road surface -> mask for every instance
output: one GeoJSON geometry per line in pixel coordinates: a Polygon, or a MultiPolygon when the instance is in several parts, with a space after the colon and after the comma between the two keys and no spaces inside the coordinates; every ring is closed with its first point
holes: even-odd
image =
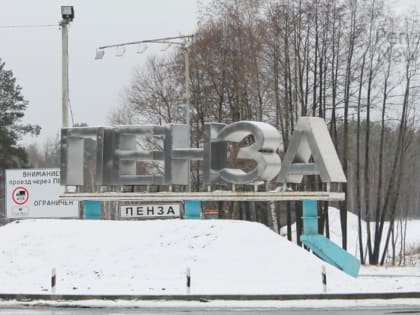
{"type": "Polygon", "coordinates": [[[85,315],[89,314],[94,315],[133,315],[137,314],[146,315],[161,315],[165,314],[180,315],[235,315],[239,314],[250,315],[281,315],[285,314],[300,315],[319,315],[323,314],[340,315],[369,315],[392,314],[396,315],[401,314],[420,314],[420,308],[399,308],[395,309],[383,308],[357,309],[352,310],[348,309],[336,309],[338,308],[328,309],[324,308],[320,309],[286,309],[248,308],[244,309],[238,308],[230,309],[192,308],[179,307],[169,308],[158,308],[154,309],[150,308],[132,309],[110,308],[60,308],[54,307],[48,308],[44,307],[40,308],[0,308],[0,315],[85,315]]]}

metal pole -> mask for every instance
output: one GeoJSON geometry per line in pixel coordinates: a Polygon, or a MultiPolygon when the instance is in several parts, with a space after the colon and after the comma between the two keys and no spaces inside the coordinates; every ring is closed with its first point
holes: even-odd
{"type": "MultiPolygon", "coordinates": [[[[186,113],[186,123],[188,127],[188,135],[187,142],[191,148],[191,134],[190,113],[190,88],[189,84],[190,80],[189,61],[189,49],[186,45],[184,48],[185,70],[185,98],[186,104],[185,109],[186,113]]],[[[188,180],[187,191],[191,193],[191,161],[188,161],[188,180]]]]}
{"type": "Polygon", "coordinates": [[[69,89],[68,66],[68,21],[64,20],[61,22],[62,32],[62,128],[68,128],[68,106],[69,94],[68,87],[69,89]]]}
{"type": "Polygon", "coordinates": [[[56,268],[52,268],[51,279],[51,293],[54,294],[56,293],[56,268]]]}

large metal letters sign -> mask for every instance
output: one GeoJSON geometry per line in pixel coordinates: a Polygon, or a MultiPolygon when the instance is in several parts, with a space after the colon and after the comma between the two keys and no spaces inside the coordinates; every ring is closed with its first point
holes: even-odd
{"type": "Polygon", "coordinates": [[[84,173],[90,158],[96,161],[95,180],[99,186],[122,185],[178,184],[185,186],[188,182],[188,164],[190,160],[203,160],[202,174],[204,183],[209,184],[215,183],[252,184],[262,181],[270,181],[275,180],[280,183],[301,182],[304,175],[320,175],[322,182],[345,182],[346,178],[323,119],[312,117],[301,117],[298,121],[295,132],[292,137],[282,165],[279,153],[283,151],[280,133],[272,126],[266,123],[251,121],[241,121],[230,124],[210,123],[205,124],[203,146],[199,148],[190,148],[187,141],[188,129],[186,125],[174,124],[166,126],[131,126],[66,128],[62,130],[61,157],[61,185],[84,185],[84,173]],[[249,146],[239,148],[237,159],[254,160],[255,167],[250,171],[228,167],[228,143],[238,143],[246,138],[252,139],[249,146]],[[162,161],[164,165],[162,175],[137,174],[136,165],[137,161],[162,161]],[[163,138],[163,149],[154,151],[147,151],[139,148],[139,137],[163,138]],[[89,150],[97,151],[94,156],[85,153],[89,150]]]}

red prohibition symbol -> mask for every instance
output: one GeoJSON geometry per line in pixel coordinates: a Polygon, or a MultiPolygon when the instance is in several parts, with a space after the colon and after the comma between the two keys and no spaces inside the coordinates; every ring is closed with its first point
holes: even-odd
{"type": "Polygon", "coordinates": [[[17,204],[18,205],[24,205],[29,199],[29,194],[28,190],[24,187],[22,186],[18,186],[13,190],[12,195],[13,202],[17,204]]]}

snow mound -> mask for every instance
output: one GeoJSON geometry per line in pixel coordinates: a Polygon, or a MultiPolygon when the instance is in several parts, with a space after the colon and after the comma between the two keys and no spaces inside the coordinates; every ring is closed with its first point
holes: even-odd
{"type": "Polygon", "coordinates": [[[327,265],[328,292],[354,292],[357,281],[319,259],[312,254],[290,242],[261,224],[252,222],[219,220],[164,220],[142,221],[92,221],[70,220],[26,220],[11,223],[0,228],[0,273],[1,293],[44,293],[50,290],[51,268],[57,268],[57,294],[186,294],[186,269],[191,268],[191,294],[270,294],[293,293],[322,293],[321,266],[327,265]]]}

